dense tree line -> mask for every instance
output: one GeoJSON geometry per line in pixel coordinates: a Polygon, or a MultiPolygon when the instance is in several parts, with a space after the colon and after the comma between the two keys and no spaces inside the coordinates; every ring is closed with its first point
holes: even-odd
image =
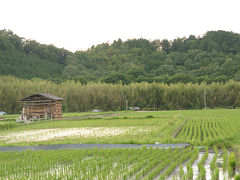
{"type": "Polygon", "coordinates": [[[61,82],[68,79],[85,84],[92,82],[119,83],[128,84],[132,82],[162,82],[168,84],[180,82],[185,83],[199,83],[204,82],[208,83],[217,82],[225,82],[231,79],[236,81],[240,81],[240,35],[232,32],[220,31],[209,31],[201,37],[196,37],[192,35],[188,37],[178,38],[171,41],[166,39],[150,41],[145,39],[133,39],[123,42],[120,38],[111,44],[105,43],[94,46],[85,51],[77,51],[73,53],[64,49],[60,49],[52,45],[45,45],[32,40],[25,39],[18,36],[11,31],[7,30],[0,30],[0,75],[12,75],[26,79],[37,78],[54,80],[56,82],[61,82]]]}
{"type": "Polygon", "coordinates": [[[138,39],[128,40],[124,42],[120,39],[110,44],[105,43],[92,47],[86,51],[78,51],[68,57],[67,58],[67,64],[63,72],[66,77],[74,77],[73,79],[84,83],[83,78],[86,81],[100,80],[107,83],[117,83],[120,81],[125,84],[129,84],[131,82],[163,82],[169,84],[179,82],[186,83],[191,82],[196,83],[200,83],[204,81],[208,83],[215,82],[225,82],[230,79],[234,79],[236,81],[240,81],[240,73],[239,69],[240,65],[240,35],[231,32],[219,31],[211,31],[200,37],[196,37],[192,35],[187,38],[179,38],[172,41],[166,40],[168,39],[151,41],[144,39],[138,39]]]}
{"type": "Polygon", "coordinates": [[[26,79],[36,78],[49,79],[55,79],[61,77],[62,72],[64,68],[66,57],[70,52],[64,49],[59,49],[52,45],[47,45],[41,44],[33,40],[27,40],[18,36],[9,30],[0,30],[0,75],[12,75],[26,79]]]}
{"type": "Polygon", "coordinates": [[[24,80],[9,76],[2,76],[0,79],[0,110],[4,110],[8,113],[19,113],[21,110],[21,104],[17,101],[26,96],[28,96],[36,92],[44,92],[53,94],[68,99],[64,104],[65,110],[70,112],[75,111],[89,111],[95,108],[98,108],[102,110],[125,110],[126,100],[128,100],[129,106],[138,106],[142,109],[155,109],[159,110],[184,109],[199,109],[203,108],[204,104],[203,98],[204,94],[204,89],[206,89],[207,95],[207,106],[210,108],[220,107],[224,108],[229,107],[233,108],[240,107],[240,82],[229,81],[224,84],[222,83],[214,83],[208,84],[204,83],[198,84],[186,83],[188,84],[180,83],[167,85],[163,83],[149,83],[145,82],[139,83],[132,83],[128,85],[118,84],[96,83],[88,83],[87,85],[83,85],[79,82],[75,82],[70,80],[57,84],[50,81],[38,79],[30,80],[24,80]]]}

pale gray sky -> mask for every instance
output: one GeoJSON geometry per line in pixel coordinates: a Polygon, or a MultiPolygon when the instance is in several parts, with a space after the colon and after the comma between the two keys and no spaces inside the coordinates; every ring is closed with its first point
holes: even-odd
{"type": "Polygon", "coordinates": [[[9,29],[18,35],[29,39],[33,39],[44,44],[53,44],[59,48],[63,47],[71,51],[87,49],[93,45],[105,42],[111,42],[120,38],[124,40],[135,38],[158,39],[172,39],[185,36],[187,37],[191,34],[198,35],[202,35],[210,30],[225,30],[240,33],[240,25],[239,21],[240,15],[240,0],[0,0],[0,29],[9,29]]]}

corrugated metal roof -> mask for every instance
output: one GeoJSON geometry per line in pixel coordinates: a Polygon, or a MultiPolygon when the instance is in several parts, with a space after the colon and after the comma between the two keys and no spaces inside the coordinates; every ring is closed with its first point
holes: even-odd
{"type": "Polygon", "coordinates": [[[64,100],[64,99],[50,94],[44,93],[35,93],[40,95],[43,96],[44,96],[54,100],[64,100]]]}
{"type": "Polygon", "coordinates": [[[28,99],[29,98],[39,95],[45,97],[46,97],[53,100],[66,100],[64,99],[59,97],[46,93],[36,93],[30,96],[25,97],[19,100],[19,101],[23,101],[28,99]]]}

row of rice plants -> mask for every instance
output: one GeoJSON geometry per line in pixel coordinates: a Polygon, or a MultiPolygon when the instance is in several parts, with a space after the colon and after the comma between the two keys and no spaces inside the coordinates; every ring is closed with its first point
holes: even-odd
{"type": "Polygon", "coordinates": [[[189,160],[190,163],[193,160],[191,159],[195,159],[198,154],[198,149],[193,149],[195,150],[185,150],[184,154],[176,159],[175,160],[172,164],[169,165],[169,166],[160,177],[159,179],[161,180],[165,180],[172,172],[175,169],[184,162],[188,160],[189,160]]]}
{"type": "MultiPolygon", "coordinates": [[[[148,180],[157,179],[164,180],[173,176],[174,171],[178,172],[176,168],[180,166],[179,176],[173,178],[179,178],[184,180],[188,179],[189,180],[193,179],[193,170],[192,166],[199,155],[199,148],[171,149],[148,148],[144,147],[140,149],[100,149],[66,150],[31,151],[13,152],[0,152],[0,179],[144,179],[148,180]],[[187,167],[186,173],[184,172],[182,167],[183,165],[187,167]]],[[[224,172],[228,171],[229,175],[233,177],[236,166],[236,157],[234,153],[230,153],[228,157],[228,151],[223,148],[223,162],[222,167],[224,172]]],[[[205,153],[198,164],[198,179],[205,179],[206,177],[205,163],[208,156],[208,147],[205,148],[205,153]]],[[[212,175],[212,179],[219,179],[219,168],[216,162],[219,152],[216,146],[214,149],[215,154],[210,164],[212,175]]]]}
{"type": "Polygon", "coordinates": [[[216,161],[218,157],[218,150],[216,146],[214,146],[214,150],[215,154],[210,164],[210,167],[212,174],[211,173],[212,180],[218,180],[219,178],[219,169],[216,165],[216,161]]]}
{"type": "Polygon", "coordinates": [[[120,161],[120,157],[124,158],[137,154],[141,153],[142,151],[137,152],[133,150],[132,151],[128,150],[87,150],[69,150],[67,151],[48,151],[44,152],[40,151],[36,152],[29,151],[25,152],[6,152],[0,153],[2,157],[3,156],[8,156],[12,159],[12,156],[16,157],[16,161],[10,161],[6,160],[4,161],[0,161],[0,171],[1,177],[12,178],[18,178],[22,176],[31,178],[32,177],[41,177],[43,176],[47,178],[59,177],[70,172],[75,172],[79,168],[78,175],[86,175],[90,177],[95,176],[97,171],[103,169],[103,168],[99,168],[103,162],[105,169],[113,165],[114,159],[118,158],[120,161]]]}
{"type": "MultiPolygon", "coordinates": [[[[175,149],[172,153],[165,157],[163,157],[155,167],[150,167],[152,166],[145,167],[144,172],[149,172],[144,174],[143,175],[139,177],[141,178],[150,179],[154,179],[155,177],[160,175],[161,174],[165,174],[166,171],[168,172],[172,172],[174,170],[173,165],[175,165],[179,159],[183,159],[182,158],[185,154],[189,155],[187,154],[192,151],[190,148],[188,148],[183,150],[181,149],[175,149]],[[165,169],[167,169],[163,172],[161,172],[165,169]],[[168,168],[172,167],[171,169],[168,168]]],[[[170,175],[170,174],[171,173],[167,174],[170,175]]],[[[161,177],[162,176],[158,177],[161,178],[161,177]]]]}
{"type": "Polygon", "coordinates": [[[216,141],[223,140],[233,138],[240,135],[240,124],[235,120],[224,120],[220,118],[215,118],[211,117],[209,118],[203,117],[205,118],[197,119],[190,119],[186,121],[186,122],[179,133],[176,138],[179,140],[181,140],[196,144],[209,144],[213,142],[218,142],[216,141]]]}
{"type": "Polygon", "coordinates": [[[182,165],[180,166],[179,177],[182,180],[192,180],[193,178],[193,170],[192,166],[194,162],[195,162],[198,157],[199,153],[199,149],[197,147],[194,151],[193,155],[192,156],[189,161],[188,160],[186,167],[187,165],[187,174],[184,173],[182,165]]]}
{"type": "Polygon", "coordinates": [[[192,150],[191,148],[181,149],[155,149],[151,148],[147,149],[146,147],[139,149],[101,149],[71,150],[60,150],[38,151],[7,152],[0,152],[0,179],[141,179],[143,178],[152,179],[157,176],[163,171],[164,177],[168,176],[177,166],[188,159],[191,159],[196,150],[192,150]]]}
{"type": "Polygon", "coordinates": [[[199,173],[197,179],[201,180],[205,180],[206,178],[206,170],[204,166],[205,162],[208,157],[208,147],[205,147],[205,153],[202,157],[202,158],[198,164],[198,169],[199,173]]]}
{"type": "Polygon", "coordinates": [[[172,149],[168,148],[170,149],[160,151],[160,154],[150,154],[152,155],[148,159],[144,157],[137,162],[134,166],[132,166],[130,170],[124,174],[124,179],[128,179],[134,177],[140,177],[142,175],[142,171],[147,165],[151,166],[158,163],[160,161],[164,159],[164,158],[168,158],[168,156],[173,155],[171,154],[175,151],[172,152],[172,149]]]}
{"type": "Polygon", "coordinates": [[[226,148],[224,148],[223,151],[224,152],[223,157],[223,162],[222,167],[224,172],[228,171],[227,170],[228,164],[228,152],[226,148]]]}

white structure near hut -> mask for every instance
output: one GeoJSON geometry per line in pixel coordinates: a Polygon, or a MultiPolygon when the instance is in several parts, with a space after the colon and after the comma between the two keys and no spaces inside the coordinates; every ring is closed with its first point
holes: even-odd
{"type": "Polygon", "coordinates": [[[19,100],[22,104],[23,109],[22,110],[21,120],[36,119],[44,118],[45,119],[61,119],[62,117],[62,101],[66,100],[64,99],[50,94],[40,93],[35,93],[35,94],[23,98],[19,100]]]}

